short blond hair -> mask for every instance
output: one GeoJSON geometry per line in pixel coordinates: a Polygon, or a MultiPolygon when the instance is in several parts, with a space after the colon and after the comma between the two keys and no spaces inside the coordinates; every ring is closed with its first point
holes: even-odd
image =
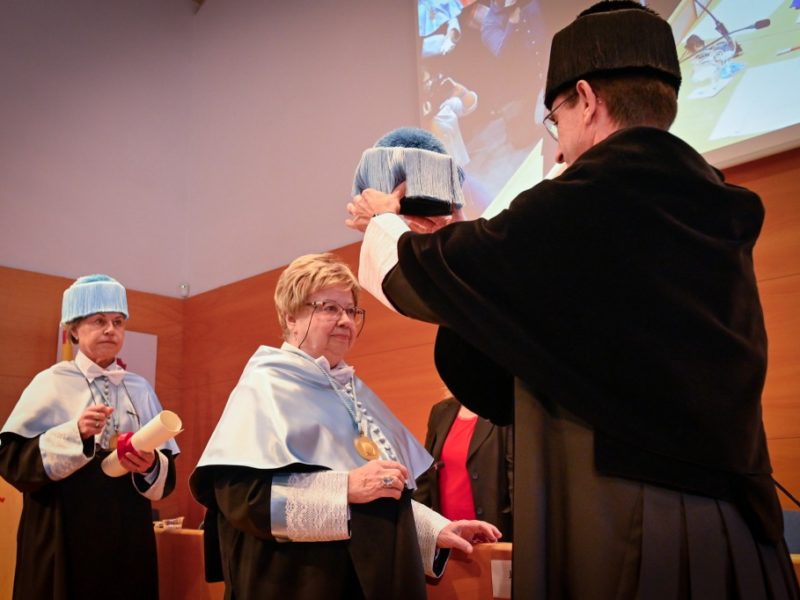
{"type": "Polygon", "coordinates": [[[305,254],[291,262],[279,277],[275,291],[274,300],[284,339],[288,340],[287,317],[296,314],[304,305],[310,296],[320,290],[330,287],[342,287],[351,291],[354,303],[357,307],[359,294],[361,289],[357,279],[348,265],[333,253],[305,254]]]}

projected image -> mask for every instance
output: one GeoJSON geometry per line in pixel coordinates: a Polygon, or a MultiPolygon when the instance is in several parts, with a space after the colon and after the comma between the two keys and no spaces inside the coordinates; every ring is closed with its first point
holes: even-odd
{"type": "MultiPolygon", "coordinates": [[[[417,0],[418,30],[419,100],[423,126],[439,137],[467,174],[464,186],[467,216],[493,216],[521,191],[560,171],[554,163],[556,145],[543,128],[543,97],[550,41],[554,33],[569,23],[592,2],[585,0],[417,0]]],[[[800,0],[653,0],[641,2],[669,19],[674,31],[684,80],[679,99],[679,114],[672,131],[722,166],[752,158],[752,148],[770,148],[771,140],[762,135],[800,123],[800,87],[797,83],[800,66],[800,0]]]]}
{"type": "Polygon", "coordinates": [[[800,0],[718,0],[709,4],[696,0],[678,7],[670,20],[677,38],[683,81],[679,99],[679,116],[671,132],[688,141],[699,151],[707,154],[745,140],[800,123],[800,21],[800,0]]]}
{"type": "Polygon", "coordinates": [[[541,120],[545,113],[542,102],[551,28],[538,0],[471,1],[467,0],[419,0],[419,29],[420,99],[423,125],[443,141],[451,154],[463,167],[467,176],[464,187],[467,213],[471,216],[481,214],[531,154],[532,149],[542,140],[541,120]]]}

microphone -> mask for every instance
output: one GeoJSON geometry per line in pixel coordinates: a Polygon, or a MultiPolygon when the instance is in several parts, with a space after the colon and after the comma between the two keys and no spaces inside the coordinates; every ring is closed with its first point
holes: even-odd
{"type": "Polygon", "coordinates": [[[728,33],[732,34],[751,29],[758,30],[765,28],[771,25],[771,19],[761,19],[750,25],[736,29],[728,33]]]}
{"type": "Polygon", "coordinates": [[[724,38],[731,48],[735,49],[737,56],[741,51],[741,47],[732,38],[732,34],[748,30],[761,30],[771,25],[771,19],[761,19],[749,25],[729,31],[725,25],[720,22],[698,2],[698,3],[709,15],[714,20],[716,24],[715,28],[721,35],[717,38],[707,43],[698,36],[693,34],[686,40],[685,49],[689,52],[680,58],[680,63],[694,56],[706,48],[710,48],[724,38]]]}
{"type": "Polygon", "coordinates": [[[728,43],[730,47],[735,48],[735,43],[731,37],[730,33],[725,25],[714,16],[700,0],[694,0],[695,4],[699,7],[714,21],[716,30],[728,43]]]}

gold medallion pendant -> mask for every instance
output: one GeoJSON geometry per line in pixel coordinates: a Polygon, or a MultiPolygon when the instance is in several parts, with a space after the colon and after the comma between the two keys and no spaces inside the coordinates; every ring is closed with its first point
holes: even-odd
{"type": "Polygon", "coordinates": [[[371,439],[363,435],[360,435],[354,439],[354,446],[360,456],[367,460],[373,460],[379,458],[379,449],[376,443],[371,439]]]}
{"type": "Polygon", "coordinates": [[[116,433],[111,436],[110,437],[108,441],[108,449],[112,450],[116,450],[117,448],[119,435],[116,433]]]}

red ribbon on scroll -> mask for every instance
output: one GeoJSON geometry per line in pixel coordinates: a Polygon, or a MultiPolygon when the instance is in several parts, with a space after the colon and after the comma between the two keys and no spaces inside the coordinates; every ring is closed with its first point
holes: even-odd
{"type": "Polygon", "coordinates": [[[126,453],[129,452],[133,453],[137,456],[140,456],[131,442],[131,437],[133,436],[133,432],[126,432],[119,435],[117,442],[117,454],[120,459],[124,458],[126,453]]]}

